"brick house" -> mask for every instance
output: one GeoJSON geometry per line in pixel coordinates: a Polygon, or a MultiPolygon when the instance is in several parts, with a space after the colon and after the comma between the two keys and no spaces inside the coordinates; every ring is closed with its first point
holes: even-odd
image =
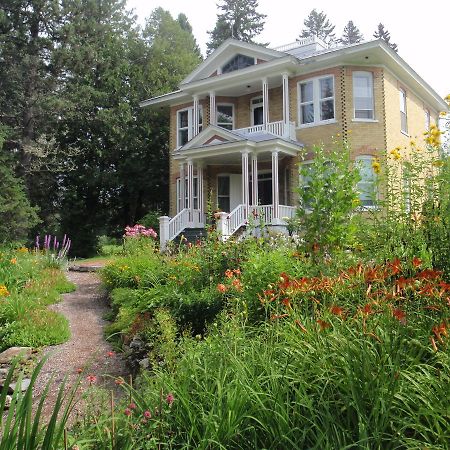
{"type": "MultiPolygon", "coordinates": [[[[266,223],[275,226],[283,226],[285,217],[292,217],[295,211],[299,164],[307,164],[312,155],[307,152],[314,144],[332,145],[333,136],[351,137],[352,155],[366,169],[361,171],[362,177],[371,177],[372,159],[386,149],[409,145],[410,139],[420,135],[433,123],[437,123],[439,111],[447,109],[447,105],[427,83],[395,52],[381,40],[328,49],[318,38],[308,38],[274,49],[228,39],[180,83],[179,90],[141,102],[142,107],[170,107],[170,217],[162,217],[160,233],[161,247],[181,233],[204,228],[208,195],[220,211],[217,229],[225,236],[230,236],[242,227],[251,213],[263,216],[266,223]]],[[[361,191],[361,203],[370,206],[370,198],[361,191]]]]}

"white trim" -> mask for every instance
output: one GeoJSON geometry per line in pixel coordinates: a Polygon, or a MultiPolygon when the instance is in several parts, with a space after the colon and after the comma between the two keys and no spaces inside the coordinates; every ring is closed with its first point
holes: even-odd
{"type": "Polygon", "coordinates": [[[339,122],[335,119],[330,119],[330,120],[319,122],[321,123],[315,123],[301,124],[297,126],[296,125],[296,129],[301,129],[315,127],[324,125],[335,124],[339,122]]]}
{"type": "MultiPolygon", "coordinates": [[[[264,111],[263,96],[261,95],[257,95],[257,96],[250,98],[250,120],[251,126],[255,126],[254,119],[254,109],[259,108],[263,108],[263,114],[264,116],[264,111]],[[253,104],[253,100],[258,100],[256,99],[261,99],[261,102],[256,104],[253,104]]],[[[263,125],[261,124],[255,124],[258,125],[263,125]]]]}
{"type": "MultiPolygon", "coordinates": [[[[216,103],[216,126],[225,129],[229,131],[234,130],[235,126],[235,106],[233,103],[219,102],[220,103],[216,103]],[[220,125],[219,120],[219,115],[218,110],[219,106],[231,106],[232,108],[232,129],[230,130],[227,128],[220,125]]],[[[223,122],[221,123],[225,124],[225,122],[223,122]]]]}
{"type": "Polygon", "coordinates": [[[253,64],[245,67],[241,69],[238,69],[226,72],[226,73],[230,73],[235,71],[238,70],[242,70],[248,67],[251,67],[256,65],[257,63],[257,59],[258,58],[253,55],[246,54],[242,52],[239,52],[235,53],[217,68],[217,75],[222,75],[223,73],[223,67],[227,64],[233,59],[240,55],[253,59],[253,64]]]}
{"type": "Polygon", "coordinates": [[[329,123],[336,123],[336,101],[335,78],[333,74],[329,74],[297,81],[297,98],[298,128],[301,128],[321,125],[329,123]],[[320,120],[321,110],[321,102],[329,100],[332,98],[333,102],[333,119],[320,120]],[[333,97],[320,98],[320,80],[332,78],[333,97]],[[313,103],[314,121],[307,123],[302,123],[301,105],[306,104],[310,104],[313,103]],[[312,97],[312,101],[302,102],[301,95],[301,84],[312,83],[313,94],[312,97]]]}
{"type": "Polygon", "coordinates": [[[366,123],[379,123],[379,120],[377,119],[358,119],[354,118],[350,120],[353,122],[359,123],[357,122],[366,123]]]}
{"type": "Polygon", "coordinates": [[[407,100],[408,98],[406,89],[401,86],[398,89],[399,94],[400,108],[400,117],[401,121],[400,126],[400,131],[404,134],[408,135],[408,113],[407,100]],[[405,121],[405,129],[403,129],[402,124],[402,120],[403,116],[401,115],[404,115],[405,121]]]}
{"type": "MultiPolygon", "coordinates": [[[[189,106],[176,111],[176,148],[179,148],[186,144],[199,133],[195,133],[195,128],[194,130],[195,125],[194,120],[195,122],[194,106],[189,106]],[[184,144],[180,144],[180,137],[179,118],[179,114],[188,111],[188,123],[187,127],[182,127],[182,131],[187,129],[188,133],[188,141],[184,144]]],[[[203,131],[204,123],[203,110],[203,106],[199,103],[199,113],[197,114],[198,120],[202,117],[202,123],[197,123],[197,131],[200,132],[200,126],[203,131]]]]}

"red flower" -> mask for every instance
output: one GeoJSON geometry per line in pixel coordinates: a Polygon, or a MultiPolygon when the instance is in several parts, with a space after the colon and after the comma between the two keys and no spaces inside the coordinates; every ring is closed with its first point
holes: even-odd
{"type": "Polygon", "coordinates": [[[412,260],[412,264],[414,268],[419,268],[422,264],[422,260],[420,258],[416,257],[415,256],[412,260]]]}
{"type": "Polygon", "coordinates": [[[136,409],[136,404],[132,402],[131,402],[128,407],[131,411],[132,410],[136,409]]]}
{"type": "Polygon", "coordinates": [[[166,400],[169,406],[171,406],[174,401],[174,395],[171,393],[170,393],[166,396],[166,400]]]}
{"type": "Polygon", "coordinates": [[[144,411],[143,416],[144,414],[145,419],[150,419],[152,416],[150,411],[149,410],[145,410],[147,411],[144,411]]]}
{"type": "Polygon", "coordinates": [[[290,309],[292,308],[291,304],[288,298],[285,298],[281,300],[281,303],[285,306],[290,309]]]}
{"type": "Polygon", "coordinates": [[[95,375],[89,374],[91,375],[88,375],[86,379],[88,380],[89,384],[92,384],[96,382],[97,381],[97,377],[95,375]]]}
{"type": "Polygon", "coordinates": [[[400,309],[395,309],[392,311],[393,317],[395,317],[400,323],[405,324],[406,322],[406,313],[400,309]]]}
{"type": "Polygon", "coordinates": [[[401,272],[401,262],[399,258],[396,258],[392,261],[387,263],[387,268],[388,266],[391,270],[391,274],[394,275],[395,275],[401,272]]]}
{"type": "Polygon", "coordinates": [[[332,305],[330,309],[330,312],[335,315],[340,316],[342,317],[344,314],[344,309],[336,305],[332,305]]]}
{"type": "Polygon", "coordinates": [[[368,315],[373,314],[372,306],[370,304],[366,304],[362,309],[362,313],[368,315]]]}
{"type": "Polygon", "coordinates": [[[127,407],[124,411],[124,413],[126,416],[130,416],[132,413],[132,411],[128,408],[127,407]]]}
{"type": "Polygon", "coordinates": [[[116,354],[112,351],[111,351],[107,353],[107,356],[110,357],[114,357],[115,355],[116,354]]]}

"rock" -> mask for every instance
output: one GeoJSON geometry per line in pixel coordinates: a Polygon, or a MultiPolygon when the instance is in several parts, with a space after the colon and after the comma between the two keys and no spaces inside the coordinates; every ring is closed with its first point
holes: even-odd
{"type": "Polygon", "coordinates": [[[0,364],[6,364],[10,363],[13,359],[17,357],[21,360],[25,360],[30,358],[32,353],[32,348],[28,347],[12,347],[0,353],[0,364]]]}
{"type": "Polygon", "coordinates": [[[140,368],[145,370],[149,368],[150,365],[149,358],[145,358],[141,360],[140,359],[139,364],[140,368]]]}
{"type": "MultiPolygon", "coordinates": [[[[31,381],[30,379],[26,378],[24,379],[23,379],[21,383],[20,390],[23,392],[27,390],[30,385],[31,381]]],[[[13,394],[16,388],[17,383],[11,383],[8,387],[8,394],[13,394]]],[[[0,390],[4,388],[4,385],[3,385],[0,380],[0,390]]]]}
{"type": "Polygon", "coordinates": [[[10,406],[12,401],[12,396],[10,395],[6,395],[5,402],[5,409],[9,409],[10,406]]]}
{"type": "Polygon", "coordinates": [[[0,368],[0,379],[1,379],[5,378],[8,373],[10,369],[8,368],[0,368]]]}

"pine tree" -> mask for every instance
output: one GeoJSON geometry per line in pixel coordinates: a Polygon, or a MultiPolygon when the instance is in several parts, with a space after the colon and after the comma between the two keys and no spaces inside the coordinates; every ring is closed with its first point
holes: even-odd
{"type": "Polygon", "coordinates": [[[383,23],[379,23],[376,31],[375,31],[373,36],[377,39],[381,39],[385,41],[394,51],[398,52],[398,47],[395,43],[391,43],[390,40],[390,34],[388,30],[385,30],[383,23]]]}
{"type": "Polygon", "coordinates": [[[232,37],[245,42],[255,42],[254,38],[261,33],[264,27],[266,15],[257,12],[258,4],[258,0],[222,0],[218,7],[221,12],[217,14],[217,20],[214,30],[207,32],[210,36],[210,40],[207,44],[207,55],[221,45],[225,40],[232,37]]]}
{"type": "Polygon", "coordinates": [[[310,13],[308,17],[304,21],[304,25],[305,27],[300,34],[298,38],[304,38],[308,37],[315,36],[325,41],[330,45],[335,41],[335,36],[334,32],[335,26],[331,24],[324,12],[318,12],[314,8],[310,13]]]}
{"type": "Polygon", "coordinates": [[[358,28],[354,25],[353,21],[350,20],[344,28],[342,36],[339,40],[340,43],[344,45],[348,45],[358,43],[362,41],[363,40],[363,36],[358,28]]]}

